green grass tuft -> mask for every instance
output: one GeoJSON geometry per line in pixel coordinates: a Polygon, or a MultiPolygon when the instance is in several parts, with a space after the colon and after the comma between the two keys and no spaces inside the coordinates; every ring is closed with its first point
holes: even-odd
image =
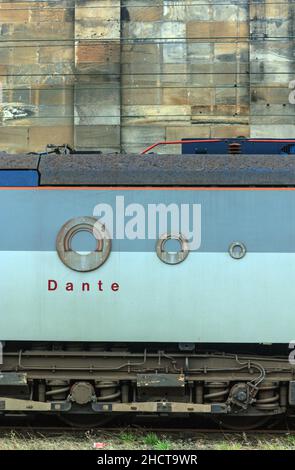
{"type": "Polygon", "coordinates": [[[145,445],[153,447],[154,446],[159,442],[158,436],[154,433],[149,433],[143,438],[143,442],[145,445]]]}
{"type": "Polygon", "coordinates": [[[154,446],[154,450],[171,450],[172,446],[172,445],[171,441],[167,440],[157,440],[157,441],[154,446]]]}
{"type": "Polygon", "coordinates": [[[216,450],[241,450],[243,447],[241,443],[237,442],[219,442],[215,447],[216,450]]]}
{"type": "Polygon", "coordinates": [[[120,433],[119,437],[121,441],[125,442],[126,443],[133,443],[137,441],[137,437],[134,433],[130,432],[122,432],[124,433],[120,433]]]}

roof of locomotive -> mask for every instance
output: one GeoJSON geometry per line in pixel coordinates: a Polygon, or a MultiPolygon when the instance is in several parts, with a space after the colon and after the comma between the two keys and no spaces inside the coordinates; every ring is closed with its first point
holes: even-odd
{"type": "Polygon", "coordinates": [[[93,154],[79,154],[61,155],[57,154],[39,155],[16,155],[0,154],[0,172],[9,170],[22,171],[33,170],[39,174],[39,186],[200,186],[295,186],[295,155],[284,156],[280,155],[190,155],[167,155],[149,154],[145,155],[93,154]]]}

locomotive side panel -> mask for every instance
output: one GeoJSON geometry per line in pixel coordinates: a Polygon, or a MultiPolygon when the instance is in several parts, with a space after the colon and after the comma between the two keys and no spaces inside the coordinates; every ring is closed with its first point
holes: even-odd
{"type": "MultiPolygon", "coordinates": [[[[295,294],[292,284],[295,274],[294,245],[295,241],[294,190],[236,188],[160,189],[100,189],[41,188],[35,189],[1,189],[2,228],[0,236],[2,275],[0,290],[1,301],[0,334],[2,340],[61,341],[144,342],[288,343],[292,340],[294,324],[293,309],[295,294]],[[62,262],[56,250],[57,237],[66,222],[84,216],[92,216],[99,203],[105,209],[112,208],[113,220],[106,217],[106,229],[114,233],[110,253],[102,265],[90,272],[77,272],[62,262]],[[158,237],[149,237],[147,210],[160,204],[168,208],[174,205],[180,212],[187,206],[190,224],[181,226],[182,234],[187,239],[189,230],[192,239],[188,255],[181,263],[170,265],[160,259],[156,251],[158,237]],[[229,249],[234,242],[246,249],[239,260],[231,256],[229,249]],[[139,226],[143,210],[145,218],[144,228],[139,226]],[[125,236],[128,231],[133,230],[133,240],[125,236]],[[138,223],[128,227],[136,215],[138,223]],[[117,233],[123,226],[125,237],[117,233]]],[[[163,235],[157,218],[158,236],[163,235]]]]}

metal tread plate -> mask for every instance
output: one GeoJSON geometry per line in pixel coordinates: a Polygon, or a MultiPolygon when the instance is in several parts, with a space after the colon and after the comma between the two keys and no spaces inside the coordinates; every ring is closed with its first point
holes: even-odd
{"type": "Polygon", "coordinates": [[[81,185],[114,186],[248,186],[274,186],[295,185],[295,156],[261,155],[167,155],[85,155],[81,154],[64,156],[52,155],[41,157],[39,168],[41,176],[41,185],[81,185]]]}

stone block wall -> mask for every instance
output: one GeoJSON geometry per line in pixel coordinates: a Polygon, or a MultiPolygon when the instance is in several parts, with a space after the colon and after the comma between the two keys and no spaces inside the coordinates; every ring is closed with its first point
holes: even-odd
{"type": "Polygon", "coordinates": [[[252,137],[273,137],[278,138],[295,137],[295,105],[289,102],[289,95],[291,91],[288,87],[291,81],[295,80],[295,50],[294,46],[295,32],[295,4],[290,0],[264,0],[251,5],[250,10],[250,32],[251,36],[250,61],[250,94],[251,106],[250,111],[251,133],[252,137]]]}
{"type": "MultiPolygon", "coordinates": [[[[152,8],[148,6],[150,2],[136,2],[132,0],[124,0],[122,31],[122,88],[123,92],[122,113],[122,148],[127,151],[137,151],[152,141],[179,139],[183,137],[212,137],[249,135],[249,78],[247,74],[249,55],[249,34],[248,1],[225,2],[206,0],[167,1],[153,2],[156,6],[152,8]]],[[[174,146],[168,150],[179,151],[179,146],[174,146]]]]}
{"type": "Polygon", "coordinates": [[[76,0],[75,5],[75,66],[74,111],[75,115],[74,124],[74,143],[76,149],[98,149],[106,152],[121,150],[121,134],[120,130],[121,112],[121,0],[76,0]]]}
{"type": "Polygon", "coordinates": [[[73,2],[69,0],[61,0],[57,2],[24,2],[6,1],[0,3],[0,70],[2,89],[0,140],[0,148],[7,151],[18,152],[41,150],[50,142],[73,144],[73,93],[74,71],[74,52],[73,47],[74,15],[73,2]]]}
{"type": "MultiPolygon", "coordinates": [[[[105,152],[137,152],[156,141],[180,139],[184,137],[231,137],[235,136],[294,137],[294,106],[289,103],[289,82],[295,78],[294,61],[294,3],[290,0],[264,0],[252,2],[247,0],[98,0],[0,1],[0,75],[2,86],[0,149],[16,152],[42,150],[49,143],[61,144],[65,143],[78,149],[95,149],[105,152]]],[[[179,145],[169,147],[169,152],[179,152],[179,145]]]]}

